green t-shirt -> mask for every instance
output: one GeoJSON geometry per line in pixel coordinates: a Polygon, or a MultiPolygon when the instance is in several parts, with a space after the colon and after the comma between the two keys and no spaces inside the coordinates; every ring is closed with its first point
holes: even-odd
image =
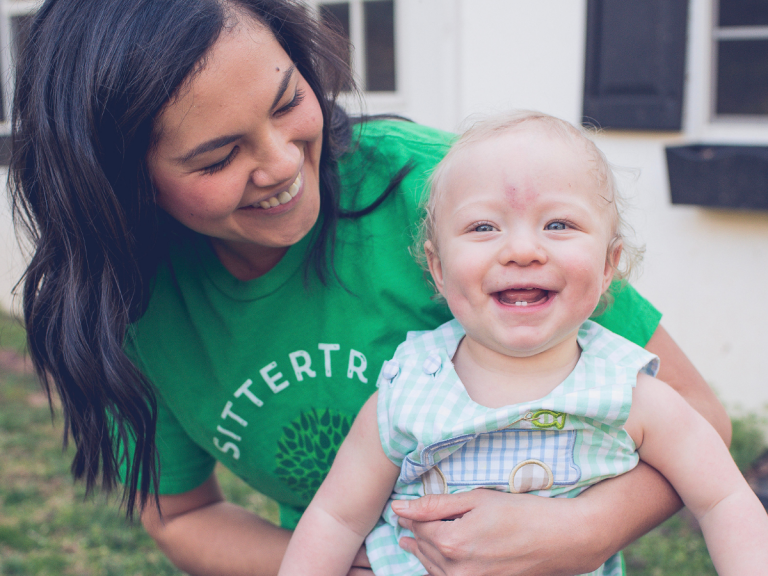
{"type": "MultiPolygon", "coordinates": [[[[379,369],[410,330],[432,329],[450,318],[448,307],[432,299],[433,292],[409,251],[421,197],[426,190],[429,173],[446,152],[454,136],[430,128],[399,121],[375,121],[357,126],[354,148],[340,161],[343,206],[360,209],[378,197],[401,168],[410,162],[413,168],[395,193],[369,215],[356,219],[342,219],[338,225],[335,267],[343,286],[333,280],[324,287],[312,274],[305,280],[303,263],[311,234],[289,250],[274,269],[258,279],[242,283],[227,272],[203,237],[172,248],[169,265],[160,266],[147,312],[129,331],[126,350],[156,388],[159,405],[157,443],[160,459],[160,493],[182,493],[198,486],[210,475],[217,459],[257,490],[281,502],[283,524],[291,528],[327,473],[337,449],[364,401],[374,392],[379,369]]],[[[616,295],[615,303],[597,321],[643,346],[655,330],[661,315],[629,286],[616,295]]]]}

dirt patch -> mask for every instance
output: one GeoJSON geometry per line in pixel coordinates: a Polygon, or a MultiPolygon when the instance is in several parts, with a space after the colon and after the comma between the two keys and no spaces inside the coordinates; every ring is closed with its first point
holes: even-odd
{"type": "Polygon", "coordinates": [[[0,349],[0,370],[19,374],[30,375],[34,373],[32,363],[29,357],[25,355],[22,355],[11,349],[0,349]]]}

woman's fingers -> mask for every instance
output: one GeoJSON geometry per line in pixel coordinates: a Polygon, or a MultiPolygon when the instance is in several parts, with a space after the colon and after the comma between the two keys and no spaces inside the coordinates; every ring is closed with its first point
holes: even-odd
{"type": "Polygon", "coordinates": [[[443,564],[447,561],[428,540],[420,540],[418,543],[414,538],[405,537],[400,539],[399,543],[401,547],[416,556],[430,576],[444,576],[448,574],[443,568],[443,564]]]}
{"type": "Polygon", "coordinates": [[[580,517],[571,499],[542,498],[537,496],[517,495],[491,490],[478,489],[470,492],[453,495],[432,496],[411,501],[408,507],[392,507],[401,515],[400,524],[413,532],[415,538],[401,538],[400,545],[418,558],[432,576],[551,576],[575,573],[574,567],[580,568],[579,554],[589,555],[581,539],[575,537],[574,531],[583,525],[583,517],[579,523],[574,516],[580,517]]]}
{"type": "Polygon", "coordinates": [[[448,520],[458,518],[473,509],[475,500],[472,496],[475,492],[466,492],[452,495],[429,495],[413,500],[395,500],[392,504],[392,510],[402,519],[407,519],[422,522],[427,522],[439,520],[448,520]]]}

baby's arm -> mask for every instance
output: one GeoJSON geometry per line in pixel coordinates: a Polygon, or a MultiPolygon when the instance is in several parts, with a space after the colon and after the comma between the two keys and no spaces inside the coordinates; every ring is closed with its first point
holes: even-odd
{"type": "Polygon", "coordinates": [[[685,402],[680,395],[663,382],[641,373],[634,391],[631,411],[625,427],[637,444],[640,457],[666,477],[698,520],[704,534],[710,555],[719,575],[768,574],[768,515],[736,466],[725,445],[711,425],[685,402]]]}
{"type": "Polygon", "coordinates": [[[378,393],[375,393],[361,409],[347,437],[342,444],[329,473],[301,519],[291,539],[279,572],[279,576],[333,575],[344,576],[348,573],[354,558],[365,538],[375,525],[391,493],[400,469],[385,456],[379,439],[376,411],[378,393]]]}

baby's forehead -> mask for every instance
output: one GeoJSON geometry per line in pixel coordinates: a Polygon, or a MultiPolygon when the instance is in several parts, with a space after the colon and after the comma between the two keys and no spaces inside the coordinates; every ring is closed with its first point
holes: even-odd
{"type": "Polygon", "coordinates": [[[548,173],[553,170],[568,170],[575,175],[584,176],[590,180],[596,189],[604,189],[608,183],[609,166],[593,142],[574,129],[573,133],[550,126],[543,121],[529,123],[458,142],[444,160],[443,178],[437,184],[450,186],[452,181],[490,172],[505,172],[516,175],[525,174],[548,173]]]}
{"type": "Polygon", "coordinates": [[[465,142],[448,161],[437,182],[433,184],[432,194],[438,196],[431,199],[437,209],[441,204],[445,207],[468,201],[468,196],[476,196],[484,185],[507,190],[506,199],[525,206],[527,196],[543,198],[548,192],[566,199],[571,191],[576,195],[587,194],[596,209],[609,208],[615,198],[609,167],[593,143],[579,134],[562,133],[544,126],[542,130],[537,127],[519,127],[479,140],[465,142]]]}

